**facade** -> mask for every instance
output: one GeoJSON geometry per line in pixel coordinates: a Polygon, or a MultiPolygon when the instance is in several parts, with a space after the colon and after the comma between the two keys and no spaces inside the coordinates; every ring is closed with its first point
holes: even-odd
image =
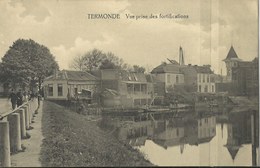
{"type": "Polygon", "coordinates": [[[43,85],[44,89],[44,95],[46,99],[53,100],[66,100],[69,98],[77,98],[77,95],[82,92],[82,90],[88,91],[90,94],[90,99],[92,98],[94,93],[98,91],[98,88],[100,84],[100,80],[96,77],[86,72],[78,71],[76,71],[62,70],[51,76],[46,78],[44,81],[43,85]]]}
{"type": "Polygon", "coordinates": [[[258,76],[259,78],[258,71],[258,58],[253,59],[255,60],[250,61],[246,61],[238,62],[237,66],[232,68],[232,83],[236,88],[236,94],[238,95],[242,95],[253,96],[258,95],[258,89],[259,83],[258,76]]]}
{"type": "Polygon", "coordinates": [[[204,65],[202,66],[194,66],[196,70],[197,74],[197,92],[202,93],[215,93],[215,80],[213,72],[211,70],[209,65],[204,65]]]}
{"type": "Polygon", "coordinates": [[[180,65],[175,61],[174,63],[171,59],[172,64],[162,64],[155,68],[151,72],[155,77],[158,80],[165,83],[165,92],[167,93],[169,90],[169,88],[175,88],[178,86],[182,86],[184,87],[186,91],[190,92],[209,93],[215,93],[215,76],[213,72],[210,68],[210,65],[206,65],[200,66],[194,65],[188,64],[190,65],[180,65]]]}
{"type": "Polygon", "coordinates": [[[105,70],[99,70],[101,71],[95,73],[95,75],[99,76],[101,80],[101,91],[102,93],[106,90],[109,89],[117,93],[120,101],[119,103],[115,104],[118,101],[111,100],[111,96],[104,96],[104,93],[102,97],[102,102],[104,106],[116,106],[119,104],[123,107],[136,107],[150,104],[153,96],[153,89],[149,84],[144,73],[142,73],[128,72],[124,70],[111,69],[107,69],[105,70]]]}
{"type": "Polygon", "coordinates": [[[184,76],[180,71],[180,65],[177,63],[173,63],[169,64],[162,64],[153,69],[151,73],[155,76],[156,79],[164,83],[165,85],[165,92],[167,93],[169,89],[170,88],[174,88],[176,84],[177,85],[184,84],[184,76]]]}
{"type": "Polygon", "coordinates": [[[226,58],[223,61],[225,62],[227,71],[227,75],[226,80],[227,82],[231,82],[232,80],[232,69],[233,67],[237,67],[239,62],[243,61],[242,60],[238,58],[238,57],[232,45],[228,53],[226,58]]]}

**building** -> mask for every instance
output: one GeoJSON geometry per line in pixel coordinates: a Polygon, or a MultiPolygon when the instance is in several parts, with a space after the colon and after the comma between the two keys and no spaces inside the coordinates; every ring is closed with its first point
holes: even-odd
{"type": "Polygon", "coordinates": [[[197,92],[202,93],[215,93],[215,80],[213,71],[210,69],[210,65],[197,66],[195,65],[194,67],[197,73],[197,92]]]}
{"type": "Polygon", "coordinates": [[[258,76],[259,78],[258,71],[258,58],[253,59],[255,60],[249,61],[242,61],[237,63],[237,66],[233,67],[232,70],[232,83],[234,87],[235,85],[236,90],[236,94],[239,95],[255,96],[258,95],[259,83],[259,81],[258,76]]]}
{"type": "Polygon", "coordinates": [[[184,75],[184,82],[186,86],[186,87],[190,88],[190,92],[207,93],[215,93],[215,76],[209,65],[197,66],[199,65],[194,65],[188,64],[190,65],[183,66],[181,67],[181,71],[184,75]]]}
{"type": "Polygon", "coordinates": [[[158,80],[164,83],[165,87],[164,86],[166,94],[170,88],[174,88],[176,84],[177,85],[184,84],[184,76],[182,72],[180,70],[180,66],[176,61],[174,62],[170,61],[172,62],[169,64],[164,63],[158,66],[151,71],[151,72],[155,77],[158,80]]]}
{"type": "Polygon", "coordinates": [[[251,61],[244,61],[239,58],[234,49],[232,45],[226,57],[223,61],[226,63],[227,72],[226,81],[224,82],[219,82],[216,84],[216,88],[217,92],[228,92],[229,95],[238,96],[254,96],[258,95],[259,84],[258,71],[258,57],[251,61]]]}
{"type": "Polygon", "coordinates": [[[104,106],[108,106],[113,107],[119,105],[123,107],[136,107],[150,104],[152,100],[153,96],[153,89],[149,84],[144,73],[129,72],[124,70],[112,69],[108,69],[104,70],[100,70],[92,73],[97,76],[101,79],[101,90],[102,102],[104,106]],[[103,95],[105,94],[102,93],[106,92],[106,94],[108,89],[113,92],[116,96],[113,97],[108,94],[103,95]]]}
{"type": "Polygon", "coordinates": [[[46,99],[53,100],[66,100],[69,98],[77,98],[78,94],[82,92],[83,90],[89,93],[89,98],[92,99],[95,92],[96,93],[97,92],[100,85],[100,79],[86,72],[79,71],[75,71],[63,70],[58,72],[53,75],[46,78],[43,83],[44,91],[44,95],[46,99]]]}
{"type": "Polygon", "coordinates": [[[155,77],[158,80],[165,83],[165,90],[166,94],[168,92],[170,88],[182,87],[188,92],[210,93],[215,93],[215,76],[209,65],[197,66],[199,65],[180,65],[176,62],[175,64],[174,62],[170,64],[162,64],[155,68],[151,72],[155,77]]]}
{"type": "Polygon", "coordinates": [[[239,57],[238,59],[238,57],[232,45],[228,53],[226,58],[223,61],[225,62],[227,71],[227,75],[226,80],[227,82],[231,82],[232,80],[232,69],[233,67],[237,67],[238,63],[242,61],[239,57]]]}

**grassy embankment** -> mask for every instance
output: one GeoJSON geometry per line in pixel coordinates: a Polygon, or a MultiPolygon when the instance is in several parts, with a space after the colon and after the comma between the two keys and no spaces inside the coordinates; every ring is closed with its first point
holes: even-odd
{"type": "Polygon", "coordinates": [[[105,132],[98,127],[96,122],[89,121],[83,116],[71,111],[65,110],[65,108],[51,102],[45,101],[43,105],[43,111],[42,126],[44,139],[43,141],[40,159],[43,167],[50,166],[153,166],[150,162],[144,159],[144,156],[136,150],[132,149],[129,145],[121,143],[114,137],[112,135],[105,132]]]}

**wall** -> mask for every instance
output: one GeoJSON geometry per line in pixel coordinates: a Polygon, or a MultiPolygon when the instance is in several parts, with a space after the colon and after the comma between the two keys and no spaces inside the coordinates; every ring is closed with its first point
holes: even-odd
{"type": "Polygon", "coordinates": [[[213,74],[199,73],[197,75],[197,92],[206,93],[215,93],[216,87],[215,88],[215,84],[212,80],[213,74]],[[200,88],[201,86],[201,90],[200,88]]]}
{"type": "Polygon", "coordinates": [[[44,94],[46,99],[51,99],[62,100],[66,100],[67,98],[68,88],[67,81],[63,80],[59,80],[61,81],[44,81],[43,85],[44,87],[44,94]],[[48,92],[48,85],[51,84],[53,85],[53,96],[50,96],[48,92]],[[62,84],[63,88],[62,86],[63,90],[62,88],[63,93],[62,91],[62,96],[58,96],[58,84],[62,84]]]}
{"type": "Polygon", "coordinates": [[[167,92],[167,88],[170,87],[174,87],[176,83],[177,84],[181,84],[184,83],[184,75],[182,74],[166,73],[161,73],[159,74],[155,74],[155,78],[158,80],[162,82],[164,82],[165,86],[165,92],[167,92]],[[177,81],[177,75],[178,77],[178,83],[177,83],[176,79],[177,81]]]}
{"type": "Polygon", "coordinates": [[[166,89],[171,86],[172,87],[174,87],[175,84],[180,84],[184,83],[184,75],[182,74],[166,73],[165,75],[166,79],[165,77],[166,80],[165,81],[166,87],[165,85],[166,89]],[[177,83],[177,79],[178,77],[178,81],[177,83]]]}

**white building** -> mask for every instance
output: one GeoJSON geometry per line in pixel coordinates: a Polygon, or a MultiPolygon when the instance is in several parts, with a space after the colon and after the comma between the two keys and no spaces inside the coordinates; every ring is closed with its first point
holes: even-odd
{"type": "Polygon", "coordinates": [[[162,64],[153,69],[151,73],[155,76],[156,79],[160,81],[165,83],[165,92],[167,92],[167,89],[171,87],[174,88],[174,86],[180,84],[184,84],[184,76],[180,71],[180,65],[176,62],[177,63],[166,64],[162,64]]]}
{"type": "Polygon", "coordinates": [[[72,98],[77,96],[78,93],[82,92],[83,89],[89,92],[90,98],[92,98],[94,92],[98,90],[99,84],[99,79],[96,77],[86,72],[78,71],[76,71],[62,70],[51,76],[46,78],[43,83],[44,89],[44,95],[46,99],[59,100],[67,100],[68,97],[72,98]]]}

